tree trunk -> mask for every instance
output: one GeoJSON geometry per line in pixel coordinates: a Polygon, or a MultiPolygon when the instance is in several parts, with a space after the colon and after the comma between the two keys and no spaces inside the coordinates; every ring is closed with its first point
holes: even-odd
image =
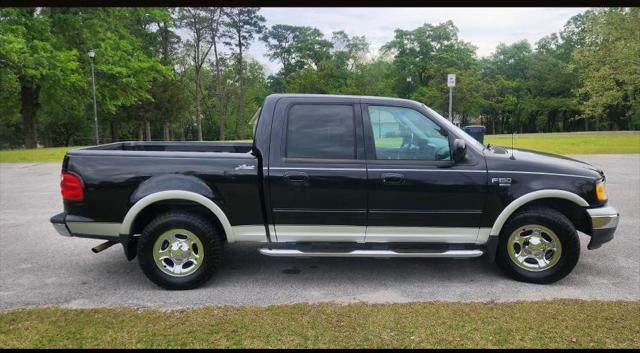
{"type": "Polygon", "coordinates": [[[35,87],[29,82],[23,81],[21,85],[21,113],[23,120],[24,138],[25,148],[29,149],[33,148],[37,148],[38,135],[37,134],[37,112],[39,108],[39,95],[40,87],[36,85],[35,87]]]}
{"type": "Polygon", "coordinates": [[[218,107],[220,115],[220,119],[219,138],[221,141],[225,140],[225,123],[226,105],[223,101],[224,97],[223,96],[221,78],[221,74],[217,49],[217,44],[215,38],[213,40],[213,46],[215,62],[216,80],[215,78],[216,86],[216,95],[218,98],[218,107]]]}
{"type": "Polygon", "coordinates": [[[196,67],[195,80],[195,84],[196,116],[197,132],[199,141],[203,140],[201,115],[200,96],[200,69],[196,67]]]}
{"type": "Polygon", "coordinates": [[[171,140],[170,131],[170,124],[168,120],[164,122],[163,137],[164,141],[169,141],[171,140]]]}
{"type": "Polygon", "coordinates": [[[117,123],[114,121],[110,121],[110,128],[111,138],[111,142],[115,142],[119,140],[119,133],[117,123]]]}
{"type": "Polygon", "coordinates": [[[138,141],[143,141],[144,139],[144,130],[142,125],[140,124],[138,127],[138,141]]]}
{"type": "Polygon", "coordinates": [[[242,48],[242,44],[241,35],[242,34],[238,33],[239,63],[239,76],[240,84],[239,105],[238,109],[239,115],[239,119],[237,127],[239,131],[239,138],[244,140],[245,136],[245,127],[244,106],[245,102],[244,81],[243,65],[242,48]]]}
{"type": "Polygon", "coordinates": [[[150,121],[146,119],[145,124],[146,140],[149,141],[151,141],[151,136],[150,121]]]}

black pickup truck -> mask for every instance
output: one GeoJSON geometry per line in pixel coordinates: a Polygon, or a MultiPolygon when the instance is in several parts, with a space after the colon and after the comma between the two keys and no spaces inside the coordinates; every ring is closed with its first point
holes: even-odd
{"type": "Polygon", "coordinates": [[[376,257],[471,258],[483,255],[518,280],[537,283],[552,283],[572,272],[581,252],[577,230],[590,235],[589,250],[612,239],[620,214],[607,203],[604,173],[591,165],[562,156],[481,144],[422,103],[402,99],[356,96],[279,94],[268,96],[254,119],[253,143],[183,142],[119,142],[69,151],[63,161],[61,187],[65,210],[50,220],[61,235],[108,240],[94,249],[95,253],[120,242],[129,261],[137,255],[142,269],[149,279],[167,289],[190,289],[205,283],[221,263],[224,243],[247,241],[264,243],[259,250],[263,255],[302,257],[376,257]]]}

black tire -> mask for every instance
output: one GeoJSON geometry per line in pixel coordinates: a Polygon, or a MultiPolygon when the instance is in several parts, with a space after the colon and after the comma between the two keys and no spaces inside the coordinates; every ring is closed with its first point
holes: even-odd
{"type": "Polygon", "coordinates": [[[580,254],[580,241],[575,228],[571,221],[565,216],[559,212],[549,208],[540,207],[538,208],[530,208],[519,212],[508,221],[502,229],[498,246],[496,261],[499,266],[514,278],[519,281],[542,284],[546,284],[555,282],[563,278],[569,274],[577,264],[580,254]],[[508,253],[508,247],[507,242],[510,235],[520,227],[531,224],[540,225],[548,228],[556,234],[560,241],[562,249],[561,255],[557,263],[550,268],[540,271],[533,271],[525,269],[517,265],[511,258],[508,253]]]}
{"type": "Polygon", "coordinates": [[[166,289],[177,290],[193,289],[205,283],[214,273],[221,263],[223,251],[223,241],[219,232],[213,224],[201,215],[184,211],[169,211],[153,219],[144,229],[138,241],[137,252],[140,266],[146,276],[157,285],[166,289]],[[173,276],[163,272],[156,263],[153,257],[153,248],[156,241],[163,233],[174,228],[186,229],[196,235],[202,244],[204,252],[203,262],[197,270],[190,274],[180,277],[173,276]]]}

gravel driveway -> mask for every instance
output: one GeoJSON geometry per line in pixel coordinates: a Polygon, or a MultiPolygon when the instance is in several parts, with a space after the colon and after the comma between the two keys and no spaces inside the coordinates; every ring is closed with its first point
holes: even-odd
{"type": "Polygon", "coordinates": [[[539,285],[520,283],[507,278],[496,266],[487,264],[480,258],[465,260],[433,259],[392,259],[330,258],[320,259],[270,258],[257,253],[257,245],[235,244],[227,246],[225,263],[216,276],[200,289],[179,292],[162,290],[146,279],[138,267],[137,259],[128,263],[119,244],[99,254],[93,254],[89,249],[102,241],[77,238],[63,238],[56,233],[49,222],[51,216],[62,211],[59,183],[60,164],[0,164],[0,310],[26,306],[57,305],[68,307],[128,306],[174,308],[208,305],[264,305],[303,302],[344,302],[363,301],[376,303],[444,300],[449,301],[505,301],[562,298],[613,300],[640,300],[640,155],[631,155],[584,155],[575,157],[603,168],[608,178],[608,192],[611,204],[622,214],[619,228],[613,241],[594,251],[587,250],[588,236],[582,235],[582,253],[578,265],[568,277],[552,285],[539,285]]]}

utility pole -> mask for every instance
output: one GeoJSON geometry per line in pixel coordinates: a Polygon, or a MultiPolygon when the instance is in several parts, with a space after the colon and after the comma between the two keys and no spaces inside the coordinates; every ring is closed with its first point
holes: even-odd
{"type": "Polygon", "coordinates": [[[452,117],[452,91],[454,86],[455,88],[456,80],[456,75],[454,74],[448,74],[447,80],[447,84],[449,88],[449,118],[450,122],[453,122],[452,117]]]}
{"type": "Polygon", "coordinates": [[[406,80],[408,84],[408,99],[411,99],[411,92],[412,84],[412,80],[411,76],[407,76],[406,80]]]}
{"type": "Polygon", "coordinates": [[[95,78],[94,61],[95,55],[95,51],[91,48],[88,53],[89,59],[90,57],[91,67],[92,77],[93,95],[94,117],[95,133],[96,145],[99,144],[98,122],[97,113],[96,93],[95,78]]]}

